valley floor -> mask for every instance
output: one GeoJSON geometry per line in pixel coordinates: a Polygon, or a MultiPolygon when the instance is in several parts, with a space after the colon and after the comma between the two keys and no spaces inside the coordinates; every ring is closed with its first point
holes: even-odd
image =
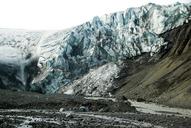
{"type": "Polygon", "coordinates": [[[191,127],[191,118],[185,117],[181,117],[174,115],[163,114],[159,115],[159,114],[137,113],[122,113],[118,112],[114,113],[109,112],[105,113],[95,112],[80,112],[64,111],[62,112],[54,110],[29,110],[27,109],[23,110],[17,109],[11,110],[3,109],[5,110],[0,110],[0,127],[3,128],[66,128],[102,128],[160,128],[167,127],[178,128],[183,127],[187,128],[191,127]]]}
{"type": "Polygon", "coordinates": [[[126,101],[118,101],[114,98],[83,97],[79,97],[63,95],[42,95],[35,93],[15,92],[0,90],[0,128],[66,128],[118,128],[161,128],[165,127],[176,128],[187,128],[191,127],[191,110],[187,109],[171,108],[164,106],[158,105],[151,103],[147,103],[132,101],[130,101],[132,106],[135,106],[137,111],[134,110],[134,107],[126,109],[129,105],[121,104],[126,107],[124,108],[120,106],[121,102],[128,102],[126,101]],[[121,111],[114,112],[119,109],[121,111]],[[109,109],[107,105],[109,105],[109,109]],[[87,109],[86,107],[90,107],[87,109]]]}

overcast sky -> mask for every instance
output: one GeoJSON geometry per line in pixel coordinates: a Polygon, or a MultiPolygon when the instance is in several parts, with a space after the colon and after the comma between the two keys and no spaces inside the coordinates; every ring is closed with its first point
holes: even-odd
{"type": "Polygon", "coordinates": [[[129,7],[135,7],[143,5],[150,2],[160,4],[166,5],[167,4],[171,4],[177,2],[177,1],[185,3],[191,2],[191,0],[0,0],[0,28],[17,28],[21,29],[42,30],[52,30],[68,28],[75,26],[92,19],[95,16],[100,16],[106,13],[110,13],[124,10],[129,7]]]}

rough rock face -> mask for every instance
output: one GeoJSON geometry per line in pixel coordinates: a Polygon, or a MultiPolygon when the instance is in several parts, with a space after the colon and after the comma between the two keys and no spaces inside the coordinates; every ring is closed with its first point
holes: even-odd
{"type": "Polygon", "coordinates": [[[160,61],[154,64],[146,64],[145,67],[139,70],[135,73],[118,80],[117,83],[119,88],[114,91],[115,95],[124,95],[129,98],[137,99],[138,98],[142,98],[148,101],[158,102],[164,104],[173,106],[191,108],[191,89],[190,85],[191,81],[191,50],[190,52],[191,44],[190,46],[191,40],[191,21],[183,25],[176,28],[168,31],[160,35],[165,39],[165,41],[169,42],[168,46],[169,48],[160,60],[160,61]]]}
{"type": "Polygon", "coordinates": [[[189,53],[191,49],[191,21],[189,21],[189,22],[185,24],[182,26],[176,28],[172,30],[170,30],[160,35],[165,39],[165,41],[169,42],[169,46],[170,44],[172,48],[169,54],[169,56],[179,56],[186,53],[189,53]]]}
{"type": "MultiPolygon", "coordinates": [[[[162,6],[153,4],[149,4],[138,8],[130,8],[125,11],[102,16],[103,17],[94,17],[92,21],[83,24],[74,28],[62,31],[52,32],[17,32],[12,31],[8,33],[1,30],[0,46],[6,46],[18,49],[23,53],[24,52],[23,48],[28,49],[28,53],[32,53],[32,56],[37,56],[38,60],[38,66],[41,70],[35,78],[30,83],[29,90],[34,91],[40,91],[44,93],[52,93],[57,91],[61,86],[63,87],[68,84],[89,72],[90,69],[97,67],[110,62],[117,62],[120,60],[142,55],[144,53],[149,53],[152,55],[158,52],[160,48],[168,44],[157,34],[159,34],[183,24],[187,20],[190,15],[190,4],[187,5],[178,3],[170,6],[162,6]]],[[[22,84],[22,80],[18,79],[22,84]]],[[[85,79],[79,78],[83,81],[85,79]]],[[[103,83],[99,84],[103,86],[103,83]]]]}

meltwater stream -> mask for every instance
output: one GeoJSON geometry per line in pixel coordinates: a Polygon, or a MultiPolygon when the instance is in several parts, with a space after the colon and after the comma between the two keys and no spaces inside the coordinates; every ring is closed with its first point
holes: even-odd
{"type": "MultiPolygon", "coordinates": [[[[155,114],[159,114],[172,115],[186,117],[191,117],[191,111],[190,109],[174,108],[166,106],[153,103],[139,102],[131,100],[127,100],[130,102],[131,102],[132,106],[135,106],[137,110],[137,111],[145,113],[155,114]]],[[[86,99],[99,100],[99,99],[106,100],[111,100],[115,102],[116,100],[115,98],[111,98],[95,97],[86,97],[86,99]]]]}

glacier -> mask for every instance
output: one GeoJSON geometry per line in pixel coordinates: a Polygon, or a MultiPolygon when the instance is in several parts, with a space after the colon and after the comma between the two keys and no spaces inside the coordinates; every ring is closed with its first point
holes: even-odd
{"type": "MultiPolygon", "coordinates": [[[[191,19],[191,3],[188,4],[178,3],[171,5],[163,6],[150,3],[141,7],[129,8],[124,11],[104,15],[100,17],[96,16],[92,20],[78,26],[60,31],[28,31],[22,30],[0,29],[0,63],[15,63],[17,60],[16,69],[17,74],[14,78],[20,82],[20,86],[25,88],[27,80],[30,76],[30,80],[27,85],[27,89],[30,91],[39,91],[43,93],[54,93],[59,92],[74,93],[79,91],[77,86],[82,87],[82,94],[93,95],[103,95],[108,90],[105,88],[112,86],[112,78],[115,78],[119,70],[117,65],[120,61],[140,55],[144,53],[148,53],[152,56],[159,51],[161,47],[167,45],[168,42],[166,42],[161,38],[158,35],[166,31],[179,26],[191,19]],[[38,72],[33,74],[32,72],[27,73],[27,69],[33,60],[37,61],[37,66],[32,67],[38,68],[38,72]],[[87,78],[93,81],[85,82],[87,78]],[[107,71],[112,74],[107,75],[107,71]],[[100,89],[94,90],[95,87],[100,89]],[[16,57],[10,57],[12,56],[18,56],[16,57]],[[31,56],[28,59],[27,56],[31,56]]],[[[6,86],[8,84],[2,80],[4,80],[4,76],[0,74],[0,82],[6,86]]]]}
{"type": "Polygon", "coordinates": [[[119,76],[117,76],[120,71],[120,69],[116,64],[111,62],[99,67],[99,68],[94,69],[90,69],[89,73],[83,76],[83,77],[73,81],[73,82],[70,86],[70,84],[60,89],[60,93],[63,92],[66,94],[72,95],[77,94],[83,94],[87,96],[104,96],[105,94],[109,94],[108,90],[113,86],[112,82],[113,80],[119,76]]]}

